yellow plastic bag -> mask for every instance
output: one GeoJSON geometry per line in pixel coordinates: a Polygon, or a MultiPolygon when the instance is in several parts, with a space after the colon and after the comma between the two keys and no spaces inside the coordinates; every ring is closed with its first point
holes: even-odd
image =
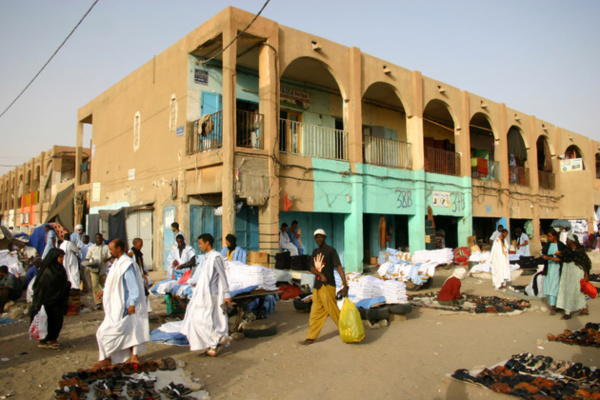
{"type": "Polygon", "coordinates": [[[364,329],[359,311],[354,303],[346,297],[341,310],[339,320],[339,330],[342,341],[346,343],[356,343],[361,341],[364,339],[365,335],[364,329]]]}

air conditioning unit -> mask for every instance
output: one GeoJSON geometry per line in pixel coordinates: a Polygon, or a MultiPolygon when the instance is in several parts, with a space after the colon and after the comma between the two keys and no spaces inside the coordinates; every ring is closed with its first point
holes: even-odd
{"type": "Polygon", "coordinates": [[[24,225],[29,224],[29,213],[25,213],[21,214],[21,225],[24,225]]]}

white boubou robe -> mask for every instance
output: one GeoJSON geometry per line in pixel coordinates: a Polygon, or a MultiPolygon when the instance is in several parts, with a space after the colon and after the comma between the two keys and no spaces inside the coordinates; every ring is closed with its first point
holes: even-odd
{"type": "Polygon", "coordinates": [[[225,299],[230,297],[229,289],[225,273],[223,260],[220,254],[213,249],[204,256],[204,261],[197,274],[197,283],[191,300],[187,307],[181,333],[187,337],[192,351],[216,348],[219,342],[227,341],[229,332],[228,319],[221,307],[225,299]]]}
{"type": "Polygon", "coordinates": [[[144,291],[144,283],[139,268],[134,268],[139,289],[139,298],[133,315],[123,316],[127,307],[125,301],[124,280],[123,276],[130,265],[135,264],[131,258],[124,254],[112,265],[106,279],[103,302],[105,317],[96,334],[99,350],[99,360],[104,360],[110,357],[113,364],[122,363],[131,357],[130,349],[134,348],[133,355],[140,355],[145,349],[145,343],[149,341],[149,327],[146,297],[144,291]]]}
{"type": "Polygon", "coordinates": [[[492,248],[490,258],[492,278],[494,288],[499,289],[506,282],[511,281],[511,273],[508,252],[508,248],[499,236],[494,242],[492,248]]]}
{"type": "Polygon", "coordinates": [[[70,282],[71,282],[71,289],[79,289],[80,283],[79,260],[76,253],[80,252],[75,244],[69,240],[65,240],[60,246],[60,249],[64,251],[65,253],[63,264],[70,282]]]}

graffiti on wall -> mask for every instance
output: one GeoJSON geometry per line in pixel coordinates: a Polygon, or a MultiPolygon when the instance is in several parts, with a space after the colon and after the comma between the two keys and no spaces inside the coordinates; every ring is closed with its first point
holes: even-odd
{"type": "Polygon", "coordinates": [[[461,192],[451,192],[433,191],[432,196],[432,205],[435,207],[441,207],[450,209],[454,212],[463,212],[465,209],[465,194],[461,192]]]}
{"type": "Polygon", "coordinates": [[[413,203],[412,195],[412,191],[408,190],[398,189],[396,191],[398,204],[397,208],[408,208],[412,207],[413,203]]]}

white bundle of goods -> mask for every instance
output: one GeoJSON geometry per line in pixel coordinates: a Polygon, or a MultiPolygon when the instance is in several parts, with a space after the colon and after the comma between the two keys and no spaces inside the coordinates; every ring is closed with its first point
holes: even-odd
{"type": "Polygon", "coordinates": [[[412,259],[414,263],[425,263],[434,262],[438,265],[444,265],[453,263],[454,256],[452,249],[448,248],[436,250],[420,250],[415,252],[412,259]]]}
{"type": "Polygon", "coordinates": [[[10,273],[18,277],[23,275],[25,275],[25,271],[15,252],[10,252],[7,250],[0,250],[0,265],[6,265],[8,268],[10,273]]]}
{"type": "Polygon", "coordinates": [[[349,291],[350,296],[354,296],[359,299],[368,299],[383,296],[383,281],[375,277],[367,275],[361,275],[357,277],[352,275],[351,279],[348,279],[349,291]]]}
{"type": "Polygon", "coordinates": [[[225,268],[230,289],[230,291],[257,285],[259,289],[270,290],[276,290],[276,280],[274,271],[268,268],[255,265],[251,266],[235,261],[227,261],[225,264],[225,268]]]}
{"type": "Polygon", "coordinates": [[[404,304],[408,303],[408,298],[406,292],[406,287],[405,283],[399,281],[393,280],[389,280],[383,282],[383,295],[386,299],[386,303],[395,304],[404,304]]]}

